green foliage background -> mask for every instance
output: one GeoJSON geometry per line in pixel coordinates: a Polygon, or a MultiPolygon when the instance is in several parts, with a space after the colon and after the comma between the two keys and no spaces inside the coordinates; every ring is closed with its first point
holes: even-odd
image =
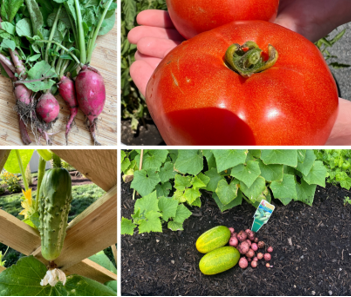
{"type": "Polygon", "coordinates": [[[149,116],[146,106],[144,97],[142,96],[130,77],[129,72],[131,64],[135,61],[134,57],[136,50],[136,46],[129,43],[127,39],[127,35],[131,29],[137,26],[136,19],[137,14],[142,11],[148,9],[160,9],[165,10],[167,9],[165,0],[121,0],[121,90],[122,112],[122,119],[131,119],[131,127],[134,131],[137,129],[140,119],[149,116]]]}

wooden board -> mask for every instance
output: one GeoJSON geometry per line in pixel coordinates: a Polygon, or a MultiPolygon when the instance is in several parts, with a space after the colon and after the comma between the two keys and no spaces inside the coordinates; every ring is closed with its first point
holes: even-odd
{"type": "MultiPolygon", "coordinates": [[[[97,68],[104,78],[106,89],[106,102],[103,112],[99,115],[98,132],[98,141],[103,145],[117,146],[117,17],[116,23],[114,28],[106,35],[98,38],[97,45],[92,57],[91,66],[97,68]]],[[[14,109],[15,105],[15,99],[12,92],[13,88],[10,80],[4,77],[0,76],[0,109],[2,114],[0,117],[0,145],[23,145],[20,137],[17,114],[14,109]]],[[[69,138],[69,145],[73,146],[93,145],[91,137],[85,125],[85,116],[80,110],[75,120],[76,124],[71,130],[69,138]]],[[[65,126],[69,115],[69,111],[65,103],[59,95],[57,98],[61,109],[59,118],[50,133],[56,133],[51,137],[53,145],[66,145],[65,136],[65,126]]],[[[45,145],[45,141],[41,139],[40,143],[36,143],[32,134],[30,134],[33,142],[32,145],[45,145]]]]}
{"type": "Polygon", "coordinates": [[[104,150],[106,149],[98,150],[53,150],[58,156],[70,164],[83,174],[93,182],[104,190],[108,191],[117,184],[117,150],[112,149],[104,150]]]}

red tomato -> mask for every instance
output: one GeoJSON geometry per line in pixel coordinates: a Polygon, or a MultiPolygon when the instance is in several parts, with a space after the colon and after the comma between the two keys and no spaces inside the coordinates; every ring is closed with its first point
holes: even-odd
{"type": "Polygon", "coordinates": [[[176,28],[181,35],[187,39],[189,39],[201,33],[229,23],[234,21],[249,20],[255,20],[274,21],[277,14],[279,4],[279,0],[166,0],[169,14],[176,28]]]}
{"type": "Polygon", "coordinates": [[[201,34],[183,43],[171,51],[159,64],[147,85],[146,100],[150,113],[167,145],[321,145],[325,144],[335,122],[338,110],[338,98],[336,84],[323,57],[315,45],[300,35],[278,25],[262,21],[242,21],[229,24],[201,34]],[[242,45],[248,41],[253,41],[266,52],[270,43],[277,51],[279,57],[274,66],[248,78],[243,77],[225,65],[224,56],[228,47],[235,42],[242,45]]]}

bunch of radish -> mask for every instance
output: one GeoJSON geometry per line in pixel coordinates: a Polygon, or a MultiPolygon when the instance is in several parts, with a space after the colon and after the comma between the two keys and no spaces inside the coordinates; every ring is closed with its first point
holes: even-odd
{"type": "Polygon", "coordinates": [[[236,233],[234,228],[230,227],[229,229],[231,233],[231,237],[229,241],[229,245],[236,247],[242,256],[239,261],[239,266],[243,269],[247,268],[251,261],[251,267],[256,268],[259,260],[266,260],[266,267],[271,267],[269,262],[271,259],[271,254],[273,251],[273,247],[269,246],[264,254],[258,250],[265,249],[265,243],[257,238],[254,232],[247,228],[244,232],[242,229],[239,233],[236,233]]]}
{"type": "Polygon", "coordinates": [[[0,23],[0,42],[2,46],[0,53],[0,69],[2,74],[12,80],[14,85],[14,95],[16,99],[16,110],[18,114],[20,131],[23,143],[27,145],[31,142],[27,129],[31,131],[38,141],[37,135],[44,138],[47,144],[51,143],[48,130],[52,128],[59,115],[60,107],[54,95],[58,91],[70,110],[70,114],[65,131],[67,145],[68,143],[68,134],[72,127],[73,122],[80,108],[87,118],[87,125],[95,145],[100,145],[96,136],[97,119],[103,110],[106,98],[105,84],[98,70],[90,66],[93,51],[96,47],[97,36],[106,34],[113,28],[115,21],[116,0],[98,0],[94,5],[94,10],[89,2],[79,0],[65,1],[51,0],[45,1],[29,0],[22,4],[26,8],[20,9],[21,5],[9,6],[5,14],[1,14],[0,23]],[[29,23],[31,30],[24,30],[24,26],[29,23]],[[44,21],[45,13],[50,17],[44,21]],[[73,53],[79,53],[79,60],[73,53]],[[20,22],[25,18],[27,22],[20,22]],[[33,34],[28,36],[24,34],[33,34]]]}

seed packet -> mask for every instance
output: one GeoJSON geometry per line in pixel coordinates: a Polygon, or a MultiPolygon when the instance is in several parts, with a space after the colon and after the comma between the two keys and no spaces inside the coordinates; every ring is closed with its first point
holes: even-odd
{"type": "Polygon", "coordinates": [[[251,230],[254,232],[258,232],[261,227],[265,224],[267,223],[273,212],[275,208],[276,207],[265,200],[261,200],[261,202],[254,215],[254,221],[251,230]]]}

